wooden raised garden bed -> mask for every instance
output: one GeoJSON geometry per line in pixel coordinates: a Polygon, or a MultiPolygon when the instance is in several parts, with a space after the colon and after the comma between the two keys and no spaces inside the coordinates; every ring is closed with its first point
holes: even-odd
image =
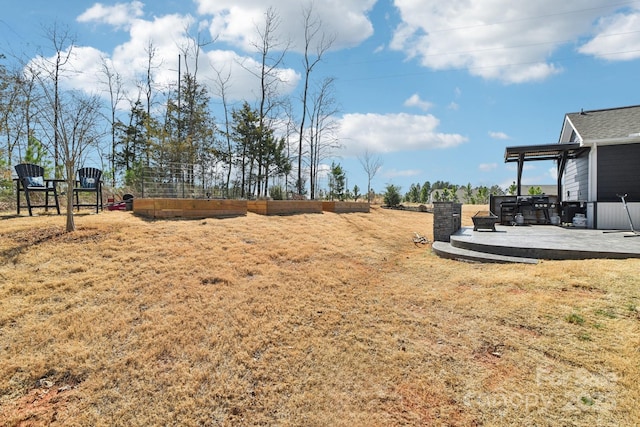
{"type": "Polygon", "coordinates": [[[310,213],[323,213],[322,201],[306,200],[252,200],[246,202],[248,211],[258,214],[265,215],[286,215],[310,213]]]}
{"type": "Polygon", "coordinates": [[[486,230],[495,231],[495,224],[500,221],[498,217],[489,211],[478,211],[472,218],[474,226],[474,231],[482,230],[486,230]]]}
{"type": "Polygon", "coordinates": [[[370,207],[369,203],[365,202],[354,202],[332,201],[322,201],[322,207],[323,211],[335,213],[352,213],[356,212],[369,213],[370,211],[370,207]]]}
{"type": "Polygon", "coordinates": [[[219,218],[241,216],[247,215],[247,202],[242,200],[225,200],[185,199],[163,198],[151,198],[137,199],[133,199],[133,213],[143,216],[154,218],[219,218]]]}

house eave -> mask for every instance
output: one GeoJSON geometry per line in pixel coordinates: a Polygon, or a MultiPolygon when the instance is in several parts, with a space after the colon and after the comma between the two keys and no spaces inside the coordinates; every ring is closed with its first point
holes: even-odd
{"type": "Polygon", "coordinates": [[[573,123],[571,119],[568,115],[565,115],[565,122],[561,130],[559,142],[564,143],[574,142],[578,142],[582,141],[582,136],[573,123]],[[576,137],[575,141],[571,141],[571,133],[575,131],[576,137]],[[568,136],[567,134],[568,131],[568,136]]]}
{"type": "Polygon", "coordinates": [[[596,145],[616,145],[629,144],[640,143],[640,136],[634,136],[636,135],[627,137],[619,138],[595,139],[586,140],[582,141],[582,145],[590,147],[596,145]]]}

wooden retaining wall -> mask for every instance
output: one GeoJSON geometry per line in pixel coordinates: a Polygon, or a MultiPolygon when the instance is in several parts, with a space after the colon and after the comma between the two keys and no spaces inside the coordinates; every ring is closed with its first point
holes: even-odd
{"type": "Polygon", "coordinates": [[[291,215],[296,214],[332,212],[334,213],[369,212],[371,207],[365,202],[350,202],[303,200],[220,200],[161,198],[142,198],[133,200],[133,212],[139,215],[152,218],[207,218],[245,216],[247,212],[251,212],[262,215],[291,215]]]}
{"type": "Polygon", "coordinates": [[[143,198],[133,200],[133,213],[143,216],[154,218],[219,218],[239,216],[245,216],[247,213],[247,202],[243,200],[225,200],[185,199],[163,198],[143,198]]]}
{"type": "Polygon", "coordinates": [[[327,212],[340,213],[353,213],[357,212],[368,213],[370,212],[370,207],[369,203],[365,202],[354,202],[332,201],[323,201],[322,204],[323,210],[327,212]]]}
{"type": "Polygon", "coordinates": [[[322,201],[306,200],[252,200],[247,202],[247,211],[263,215],[286,215],[310,213],[323,213],[322,201]]]}

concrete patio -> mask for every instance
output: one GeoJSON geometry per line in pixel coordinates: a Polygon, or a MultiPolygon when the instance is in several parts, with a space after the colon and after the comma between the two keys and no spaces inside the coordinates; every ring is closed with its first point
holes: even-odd
{"type": "Polygon", "coordinates": [[[433,251],[442,257],[481,262],[512,262],[535,263],[540,259],[557,260],[605,258],[615,259],[640,258],[640,236],[636,236],[630,231],[611,232],[609,231],[545,225],[506,226],[496,225],[496,231],[473,231],[473,227],[464,227],[451,236],[451,242],[433,242],[433,251]]]}

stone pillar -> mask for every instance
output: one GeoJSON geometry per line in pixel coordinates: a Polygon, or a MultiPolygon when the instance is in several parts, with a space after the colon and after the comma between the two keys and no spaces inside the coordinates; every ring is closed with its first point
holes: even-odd
{"type": "Polygon", "coordinates": [[[438,241],[449,242],[451,234],[453,234],[461,228],[461,208],[462,204],[451,202],[433,202],[434,210],[433,229],[434,241],[438,241]]]}

